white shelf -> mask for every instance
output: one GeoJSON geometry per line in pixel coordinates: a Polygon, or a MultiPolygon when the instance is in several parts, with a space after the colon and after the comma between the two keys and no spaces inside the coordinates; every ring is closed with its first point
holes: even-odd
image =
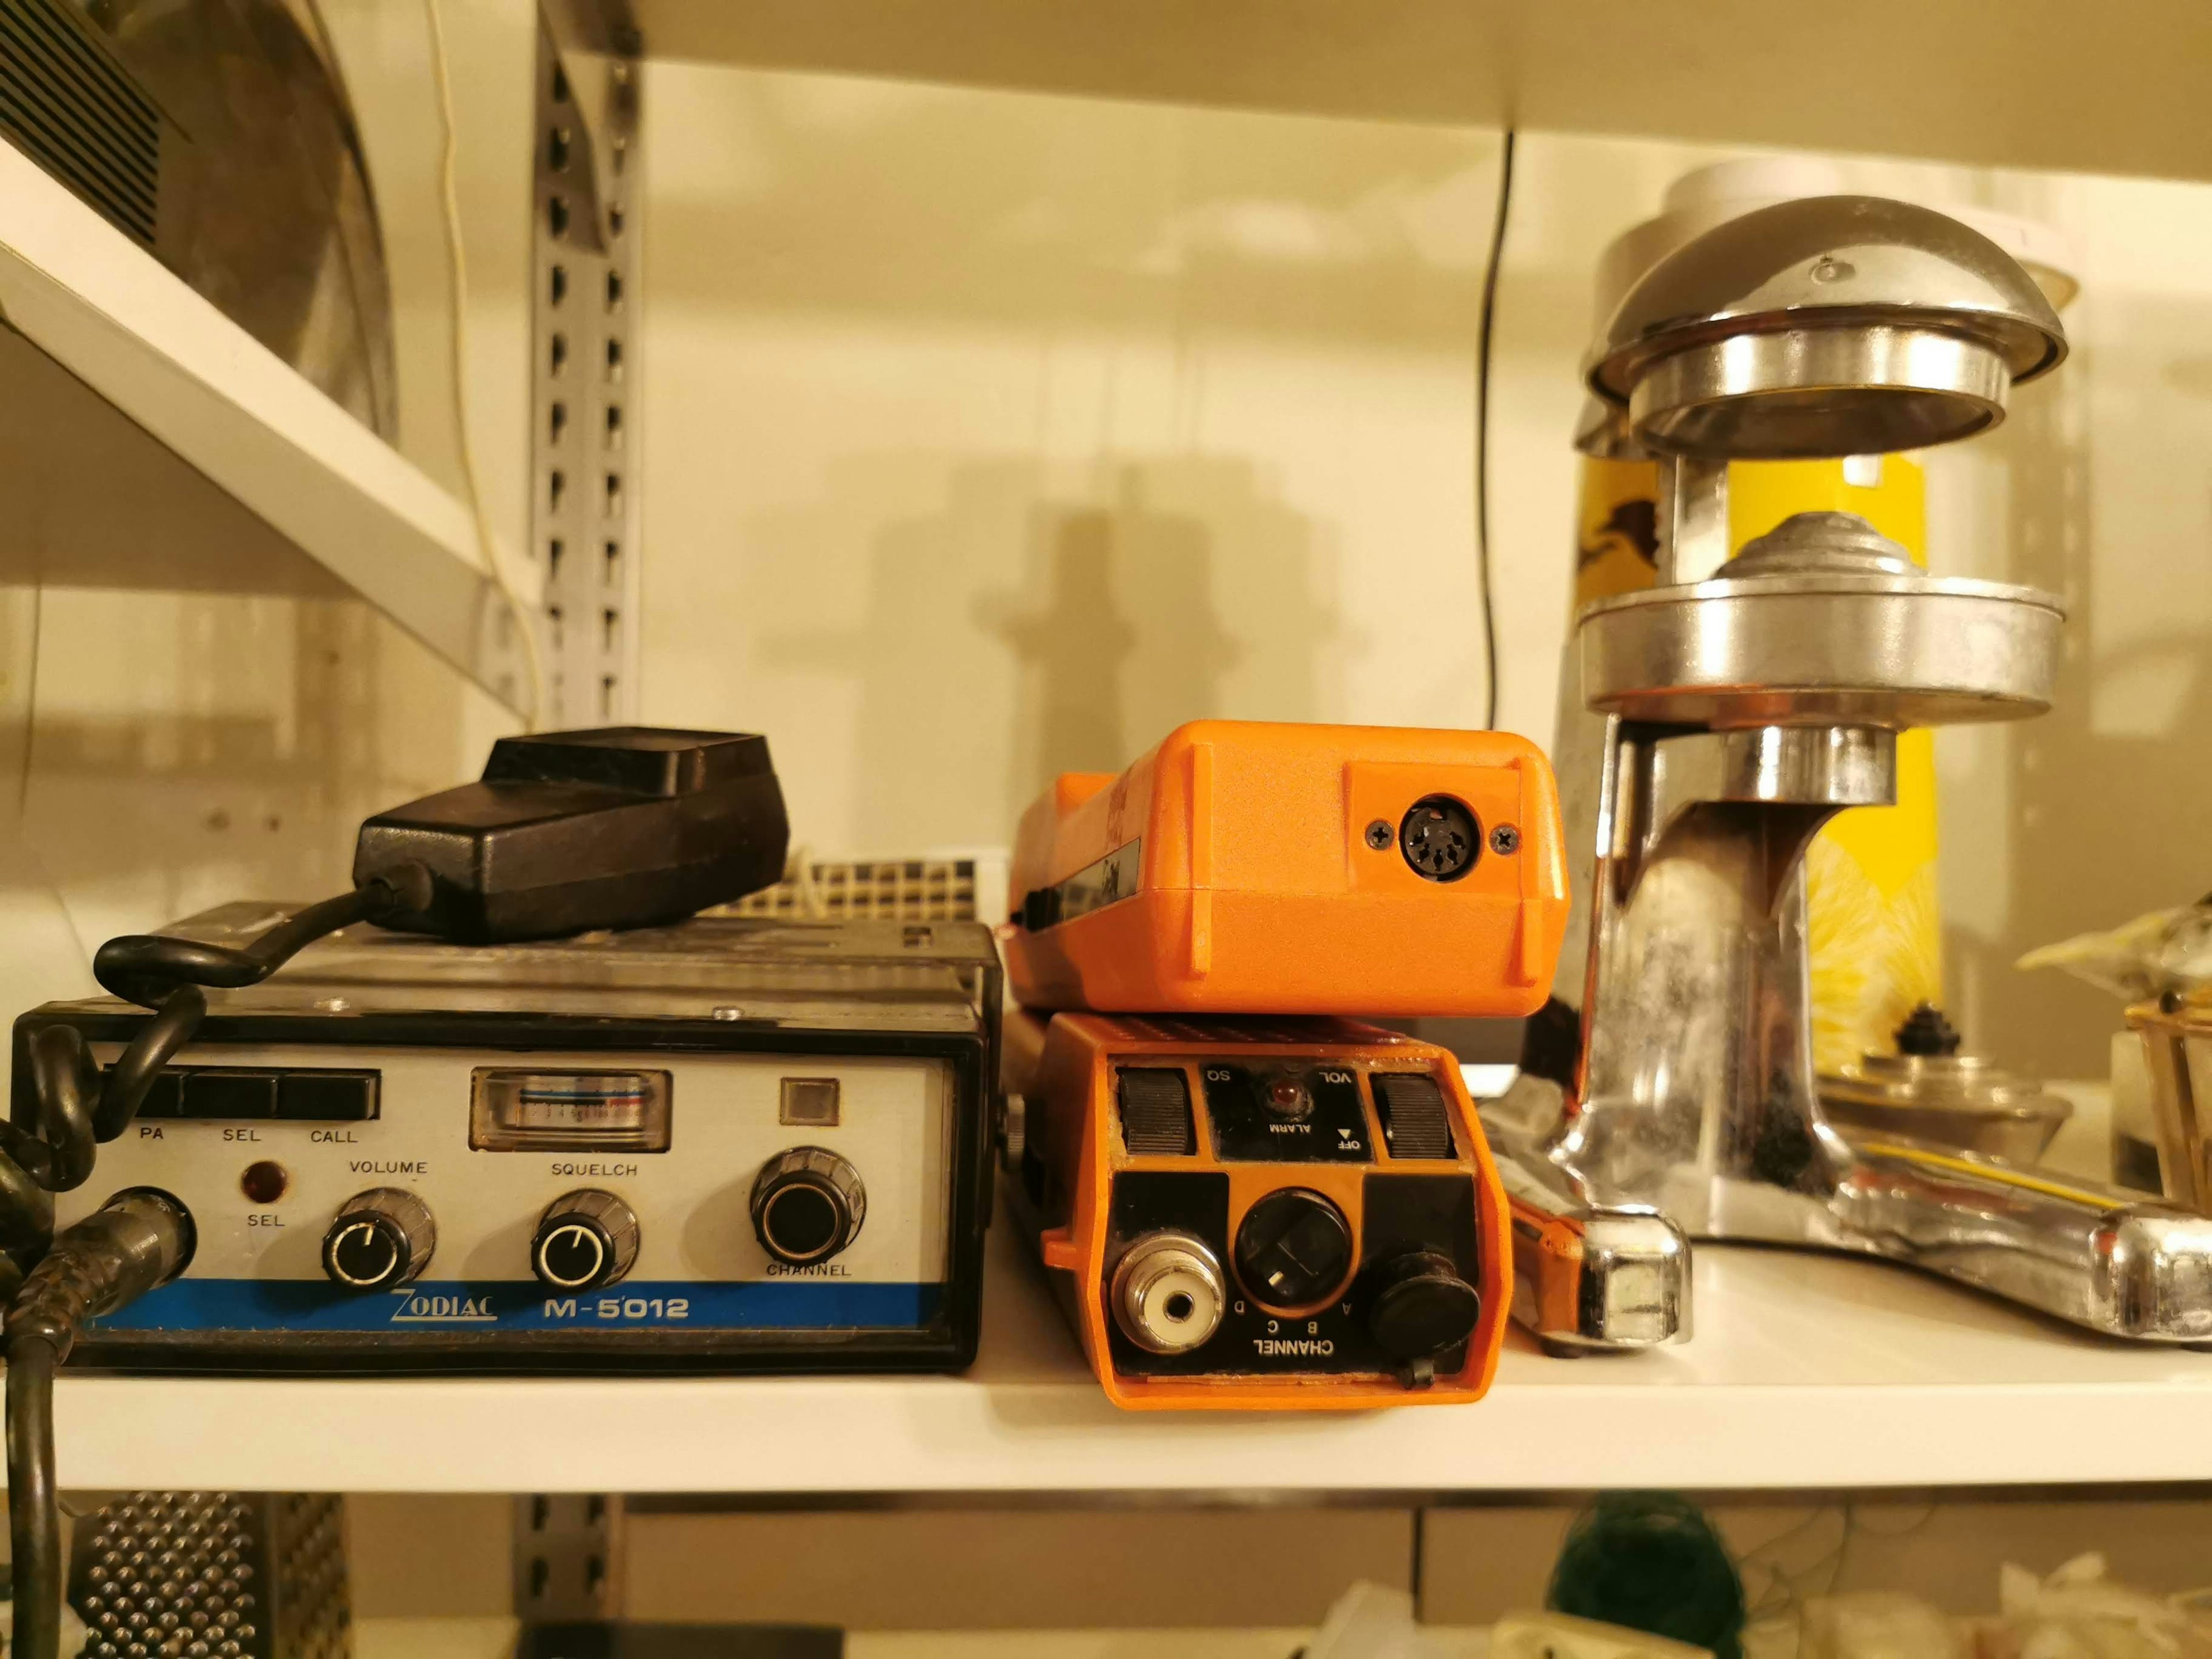
{"type": "MultiPolygon", "coordinates": [[[[1232,1629],[1194,1627],[1176,1629],[926,1631],[852,1631],[844,1637],[847,1659],[1281,1659],[1313,1637],[1312,1629],[1232,1629]]],[[[512,1659],[520,1625],[511,1619],[372,1618],[355,1626],[355,1650],[360,1659],[512,1659]]],[[[1488,1650],[1487,1630],[1423,1626],[1424,1651],[1483,1659],[1488,1650]]]]}
{"type": "Polygon", "coordinates": [[[1036,5],[1030,0],[843,0],[833,6],[813,0],[640,0],[636,10],[648,50],[656,56],[1064,93],[1398,119],[1637,134],[1699,141],[1910,155],[1978,164],[2212,178],[2212,124],[2192,118],[2212,51],[2212,9],[2194,0],[2139,0],[2115,12],[2057,0],[2013,0],[2000,9],[1920,0],[1861,0],[1849,7],[1738,0],[1376,0],[1350,7],[1337,0],[1126,0],[1112,6],[1036,5]]]}
{"type": "MultiPolygon", "coordinates": [[[[9,583],[362,597],[496,696],[504,676],[498,620],[508,607],[479,552],[469,511],[11,145],[0,142],[0,571],[9,583]]],[[[536,574],[525,562],[507,560],[518,590],[534,604],[536,574]]]]}
{"type": "Polygon", "coordinates": [[[193,1380],[64,1375],[58,1389],[59,1477],[67,1486],[452,1492],[1040,1492],[1535,1491],[1634,1486],[1717,1489],[2212,1480],[2212,1352],[2133,1350],[2047,1323],[1899,1267],[1740,1248],[1702,1248],[1698,1261],[1698,1336],[1691,1345],[1634,1357],[1556,1361],[1516,1345],[1484,1402],[1347,1414],[1120,1413],[1103,1399],[1009,1226],[994,1227],[983,1355],[967,1376],[656,1380],[193,1380]]]}

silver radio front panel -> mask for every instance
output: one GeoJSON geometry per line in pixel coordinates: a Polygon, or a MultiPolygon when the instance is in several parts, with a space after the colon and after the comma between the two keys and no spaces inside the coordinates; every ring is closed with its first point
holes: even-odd
{"type": "MultiPolygon", "coordinates": [[[[145,1118],[101,1152],[96,1182],[57,1200],[59,1224],[78,1218],[119,1188],[155,1186],[185,1202],[194,1218],[198,1244],[184,1275],[102,1326],[110,1331],[392,1331],[439,1325],[519,1330],[663,1328],[823,1330],[926,1324],[950,1271],[955,1074],[943,1060],[763,1053],[499,1051],[290,1044],[281,1046],[202,1045],[182,1053],[175,1071],[375,1073],[375,1117],[336,1121],[145,1118]],[[517,1069],[546,1079],[666,1074],[666,1151],[628,1148],[609,1109],[537,1105],[520,1111],[523,1136],[591,1142],[485,1150],[483,1110],[471,1111],[478,1072],[517,1069]],[[773,1259],[757,1235],[751,1208],[757,1182],[771,1160],[805,1147],[836,1155],[864,1187],[864,1212],[850,1242],[823,1260],[793,1264],[773,1259]],[[417,1200],[435,1227],[428,1266],[399,1287],[351,1292],[328,1277],[324,1240],[349,1200],[394,1188],[417,1200]],[[617,1283],[575,1294],[532,1278],[532,1237],[550,1205],[580,1189],[611,1194],[635,1217],[635,1259],[617,1283]]],[[[120,1045],[94,1047],[110,1062],[120,1045]]]]}

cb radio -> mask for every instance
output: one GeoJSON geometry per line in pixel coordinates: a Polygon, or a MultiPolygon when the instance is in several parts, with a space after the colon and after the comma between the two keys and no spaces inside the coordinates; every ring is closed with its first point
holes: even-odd
{"type": "Polygon", "coordinates": [[[302,908],[234,905],[161,933],[109,940],[94,963],[110,998],[45,1006],[16,1022],[11,1123],[0,1124],[0,1207],[15,1638],[9,1651],[48,1659],[59,1642],[61,1557],[51,1429],[54,1368],[79,1346],[86,1361],[170,1369],[530,1370],[957,1368],[974,1353],[999,978],[988,935],[975,927],[766,923],[687,916],[773,884],[785,865],[789,825],[765,739],[757,735],[621,727],[501,739],[478,781],[379,814],[361,826],[351,890],[302,908]],[[82,1197],[103,1144],[110,1197],[82,1197]]]}

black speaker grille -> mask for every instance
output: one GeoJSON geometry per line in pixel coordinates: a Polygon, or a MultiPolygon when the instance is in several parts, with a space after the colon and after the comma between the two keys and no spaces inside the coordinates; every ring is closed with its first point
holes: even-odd
{"type": "Polygon", "coordinates": [[[64,0],[0,0],[0,132],[122,230],[150,248],[156,233],[161,119],[157,107],[64,0]]]}

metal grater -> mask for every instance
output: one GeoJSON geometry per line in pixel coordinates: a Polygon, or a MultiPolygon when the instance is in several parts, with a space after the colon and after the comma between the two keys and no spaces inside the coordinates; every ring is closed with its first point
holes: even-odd
{"type": "Polygon", "coordinates": [[[792,917],[817,915],[833,919],[865,918],[910,921],[975,920],[978,915],[976,866],[974,860],[915,859],[861,861],[812,861],[808,867],[811,892],[791,878],[717,909],[715,915],[792,917]]]}
{"type": "Polygon", "coordinates": [[[77,1521],[74,1534],[68,1601],[88,1629],[84,1659],[351,1659],[351,1622],[344,1555],[342,1498],[335,1495],[137,1492],[77,1521]]]}

